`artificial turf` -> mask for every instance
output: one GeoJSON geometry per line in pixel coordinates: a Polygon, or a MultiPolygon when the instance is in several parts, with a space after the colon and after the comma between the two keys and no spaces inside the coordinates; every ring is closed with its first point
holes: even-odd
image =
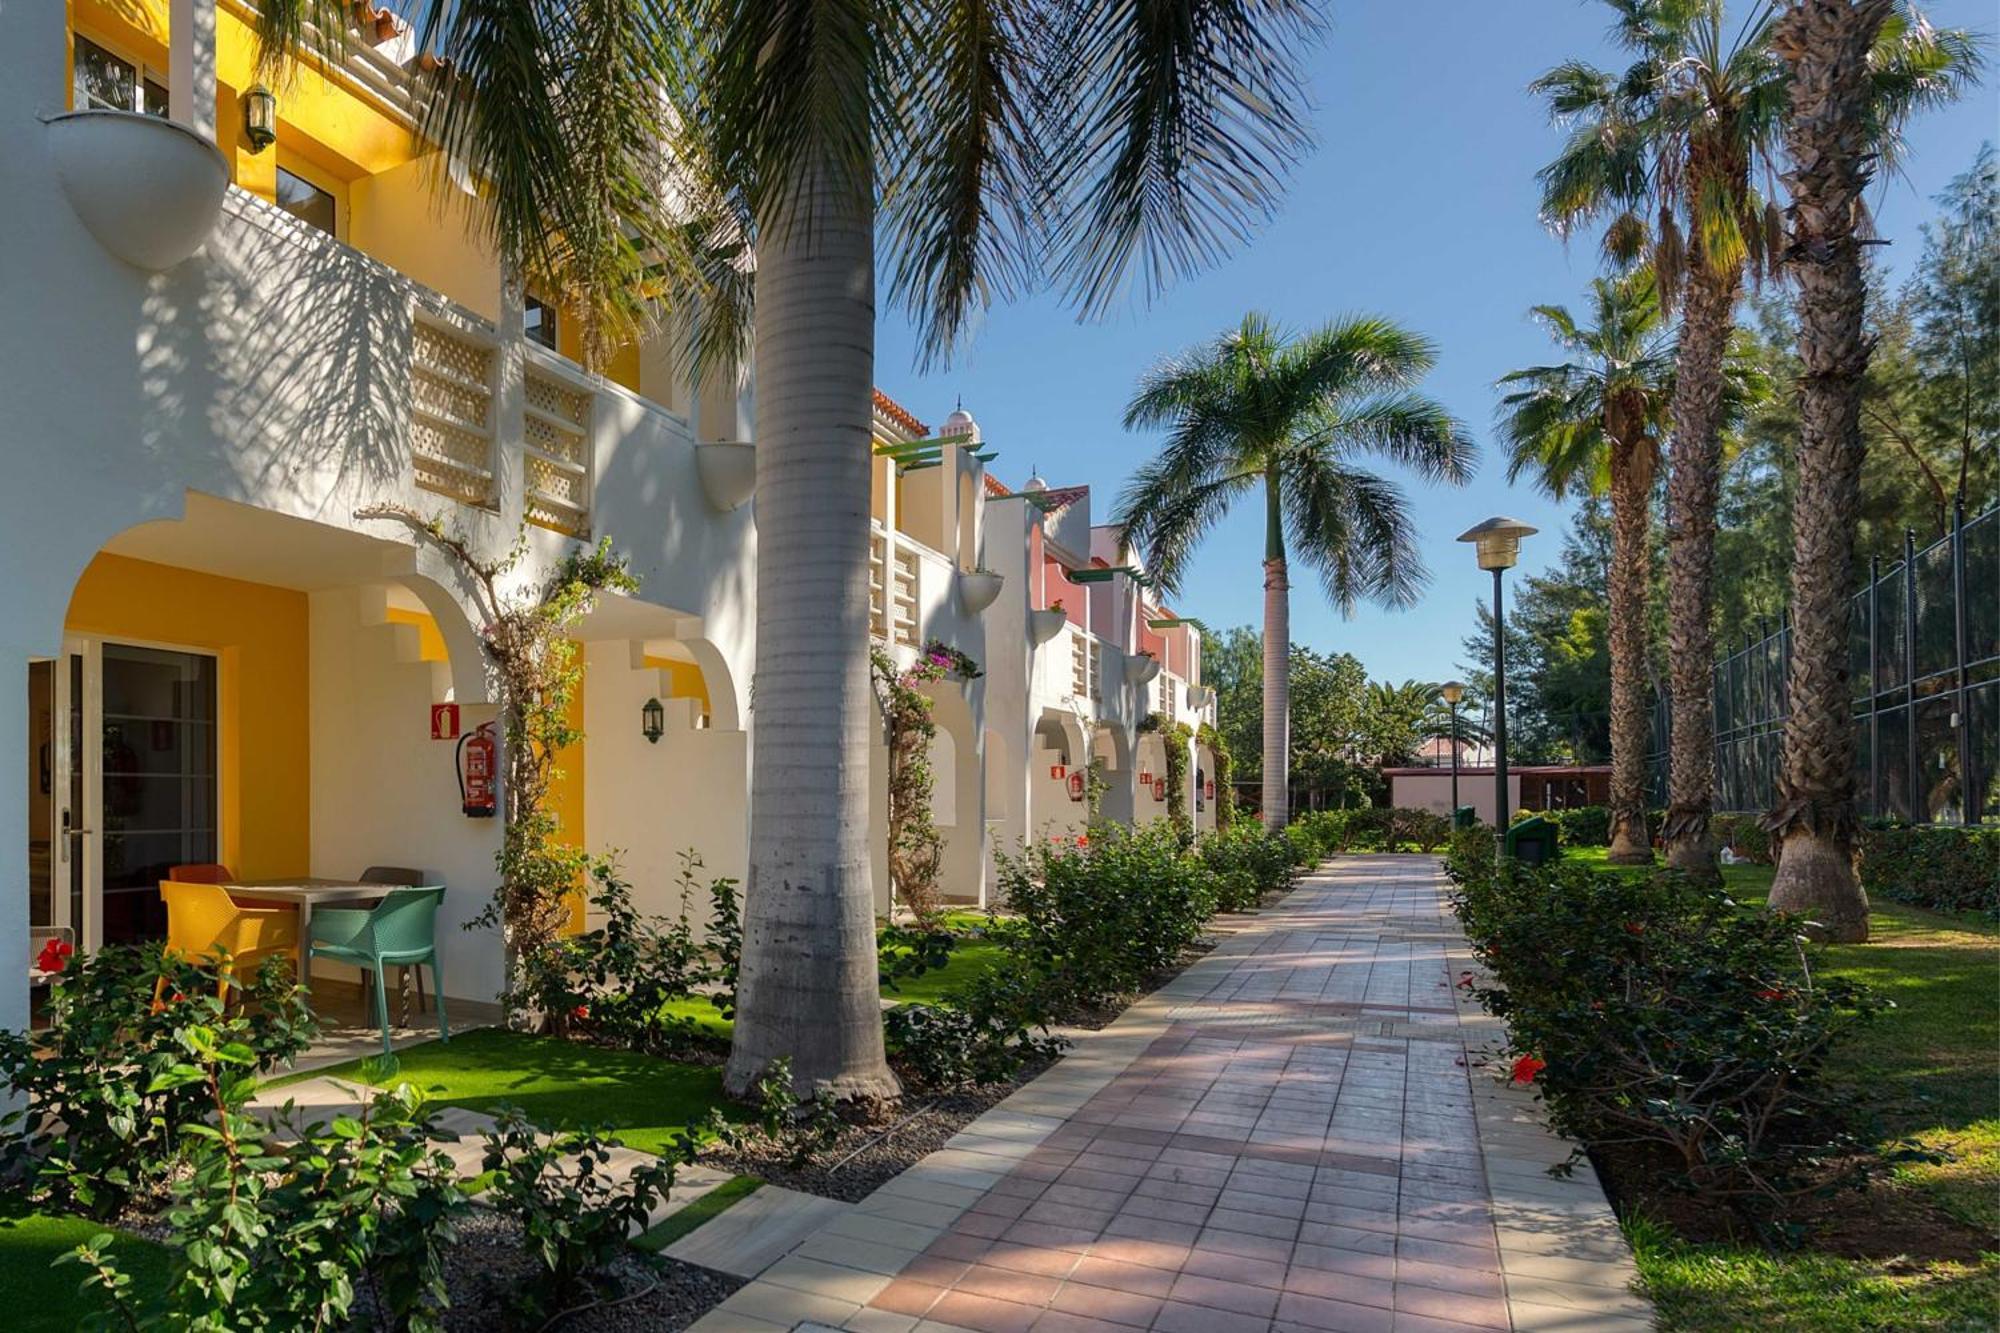
{"type": "Polygon", "coordinates": [[[114,1236],[108,1252],[132,1280],[131,1292],[142,1309],[156,1309],[165,1292],[172,1263],[171,1252],[164,1246],[88,1219],[40,1213],[13,1196],[0,1194],[0,1312],[0,1324],[14,1333],[69,1333],[79,1326],[81,1311],[97,1308],[95,1299],[79,1292],[86,1271],[73,1264],[56,1265],[57,1258],[102,1233],[114,1236]]]}

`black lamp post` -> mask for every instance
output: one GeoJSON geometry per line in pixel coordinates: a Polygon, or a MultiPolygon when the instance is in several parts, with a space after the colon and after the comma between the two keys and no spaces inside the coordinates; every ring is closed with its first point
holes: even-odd
{"type": "Polygon", "coordinates": [[[1496,860],[1505,856],[1508,809],[1506,742],[1503,572],[1516,563],[1521,539],[1537,532],[1536,528],[1509,518],[1493,517],[1475,526],[1459,536],[1458,541],[1475,543],[1478,566],[1493,573],[1494,667],[1493,721],[1492,731],[1494,751],[1496,860]]]}
{"type": "Polygon", "coordinates": [[[1447,704],[1450,712],[1451,776],[1451,816],[1453,827],[1457,825],[1457,812],[1460,807],[1458,784],[1460,762],[1458,708],[1465,691],[1464,685],[1456,681],[1449,681],[1440,686],[1440,696],[1447,704]]]}

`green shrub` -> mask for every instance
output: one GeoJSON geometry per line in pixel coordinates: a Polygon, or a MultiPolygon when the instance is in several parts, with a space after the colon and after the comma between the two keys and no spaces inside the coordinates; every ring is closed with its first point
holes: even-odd
{"type": "Polygon", "coordinates": [[[1822,1075],[1829,1051],[1879,1006],[1860,986],[1829,978],[1795,921],[1777,914],[1744,912],[1722,894],[1672,874],[1606,875],[1578,865],[1493,869],[1472,863],[1470,846],[1454,864],[1455,908],[1476,950],[1500,984],[1482,988],[1469,972],[1460,982],[1507,1023],[1517,1079],[1538,1084],[1557,1130],[1588,1145],[1623,1145],[1651,1153],[1667,1180],[1760,1220],[1783,1198],[1828,1184],[1828,1174],[1864,1153],[1849,1094],[1832,1089],[1822,1075]]]}
{"type": "Polygon", "coordinates": [[[1195,850],[1214,878],[1218,911],[1245,911],[1258,907],[1266,895],[1290,888],[1295,874],[1291,841],[1287,835],[1270,834],[1256,821],[1246,821],[1206,835],[1195,850]]]}
{"type": "MultiPolygon", "coordinates": [[[[168,1218],[179,1242],[162,1325],[166,1328],[265,1331],[355,1326],[359,1292],[369,1293],[373,1328],[436,1330],[449,1303],[443,1257],[467,1202],[450,1160],[433,1142],[441,1137],[408,1084],[371,1098],[354,1117],[301,1125],[289,1106],[277,1118],[291,1140],[282,1143],[244,1109],[257,1084],[255,1053],[221,1028],[196,1025],[183,1030],[183,1059],[153,1076],[151,1088],[190,1091],[216,1112],[209,1121],[183,1125],[190,1171],[176,1182],[168,1218]]],[[[87,1270],[83,1286],[110,1309],[104,1327],[141,1327],[130,1285],[98,1237],[68,1256],[87,1270]]]]}
{"type": "Polygon", "coordinates": [[[1556,825],[1560,845],[1567,847],[1596,847],[1609,845],[1611,829],[1609,808],[1602,806],[1583,806],[1545,811],[1542,816],[1556,825]]]}
{"type": "Polygon", "coordinates": [[[1966,828],[1939,826],[1884,826],[1866,828],[1861,839],[1863,876],[1871,894],[1931,909],[1949,912],[1977,912],[2000,920],[2000,828],[1966,828]]]}
{"type": "Polygon", "coordinates": [[[604,1169],[618,1141],[593,1130],[550,1133],[510,1107],[485,1136],[484,1181],[492,1187],[484,1199],[499,1213],[516,1219],[522,1226],[526,1251],[536,1262],[533,1276],[516,1295],[516,1306],[540,1325],[593,1293],[597,1278],[626,1248],[628,1236],[643,1230],[652,1208],[669,1194],[676,1174],[670,1162],[655,1159],[634,1168],[623,1183],[616,1183],[604,1169]]]}
{"type": "Polygon", "coordinates": [[[0,1031],[0,1080],[15,1108],[0,1117],[6,1170],[25,1175],[30,1196],[105,1218],[160,1186],[178,1163],[184,1128],[202,1123],[215,1109],[202,1088],[164,1079],[167,1072],[184,1064],[193,1033],[211,1032],[219,1043],[242,1050],[253,1072],[268,1072],[309,1046],[317,1028],[288,959],[270,958],[253,983],[226,1008],[218,994],[219,978],[214,968],[172,958],[156,946],[111,946],[72,956],[50,985],[47,1029],[31,1032],[0,1031]],[[165,1003],[154,1010],[156,986],[165,1003]]]}
{"type": "Polygon", "coordinates": [[[1049,989],[1043,978],[1022,960],[1009,956],[1002,963],[947,991],[937,1004],[907,1003],[885,1010],[885,1041],[905,1081],[935,1089],[1006,1081],[1014,1077],[1028,1060],[1056,1055],[1068,1042],[1048,1035],[1055,1018],[1049,989]]]}
{"type": "Polygon", "coordinates": [[[1009,949],[1046,981],[1054,1008],[1094,1004],[1137,989],[1142,981],[1174,962],[1197,938],[1216,905],[1217,879],[1197,857],[1183,855],[1172,829],[1164,823],[1132,831],[1107,826],[1094,831],[1083,847],[1030,845],[1019,858],[1002,856],[999,876],[1002,898],[1018,917],[1006,936],[1009,949]]]}

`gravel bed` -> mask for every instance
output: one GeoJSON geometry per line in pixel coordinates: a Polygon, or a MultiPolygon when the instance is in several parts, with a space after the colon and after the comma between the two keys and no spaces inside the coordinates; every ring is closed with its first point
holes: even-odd
{"type": "MultiPolygon", "coordinates": [[[[632,1251],[615,1261],[609,1274],[617,1286],[599,1304],[578,1310],[554,1322],[554,1329],[567,1333],[626,1333],[643,1329],[669,1333],[689,1326],[743,1285],[739,1278],[658,1256],[632,1251]]],[[[534,1331],[511,1314],[509,1295],[534,1266],[526,1254],[518,1224],[483,1208],[475,1208],[460,1222],[458,1243],[448,1252],[446,1278],[451,1300],[443,1328],[471,1333],[518,1327],[534,1331]]]]}
{"type": "Polygon", "coordinates": [[[854,1117],[831,1147],[801,1166],[792,1165],[787,1151],[760,1139],[733,1151],[712,1150],[701,1157],[702,1164],[756,1176],[773,1185],[848,1202],[857,1202],[937,1149],[975,1119],[1047,1069],[1052,1061],[1038,1061],[1024,1068],[1018,1079],[1007,1083],[909,1099],[905,1103],[852,1112],[854,1117]]]}

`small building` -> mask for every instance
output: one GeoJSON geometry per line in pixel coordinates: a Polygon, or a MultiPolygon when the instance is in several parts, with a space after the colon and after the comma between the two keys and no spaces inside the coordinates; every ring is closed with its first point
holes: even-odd
{"type": "MultiPolygon", "coordinates": [[[[1608,765],[1530,765],[1508,768],[1508,800],[1510,812],[1525,809],[1539,811],[1608,804],[1611,769],[1608,765]]],[[[1445,764],[1445,766],[1386,767],[1381,770],[1390,787],[1390,803],[1396,807],[1449,813],[1452,805],[1452,769],[1445,764]]],[[[1480,766],[1461,765],[1457,771],[1458,804],[1472,807],[1482,821],[1492,822],[1494,814],[1494,768],[1489,764],[1480,766]]]]}

